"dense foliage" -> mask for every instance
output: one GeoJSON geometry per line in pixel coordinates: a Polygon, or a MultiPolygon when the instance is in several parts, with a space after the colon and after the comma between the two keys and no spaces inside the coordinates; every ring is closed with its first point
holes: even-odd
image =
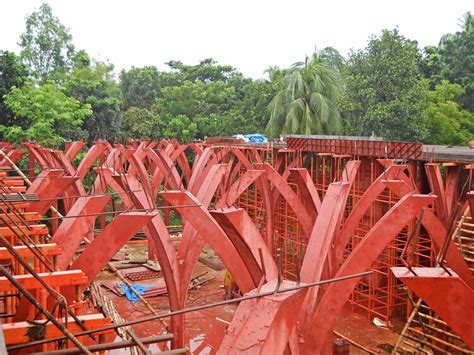
{"type": "Polygon", "coordinates": [[[458,84],[464,89],[462,98],[465,108],[473,112],[474,110],[474,15],[469,12],[464,15],[461,31],[446,36],[442,39],[439,50],[442,64],[441,71],[441,77],[453,83],[458,84]]]}
{"type": "Polygon", "coordinates": [[[423,116],[424,108],[423,99],[424,95],[418,63],[419,55],[416,42],[407,39],[400,35],[397,30],[392,31],[384,30],[381,36],[372,38],[366,49],[352,53],[349,59],[346,74],[346,94],[342,104],[347,125],[347,130],[355,135],[368,136],[373,134],[390,140],[418,140],[422,139],[421,121],[423,116]]]}
{"type": "Polygon", "coordinates": [[[431,144],[462,145],[469,140],[473,138],[474,126],[474,113],[468,111],[462,108],[460,101],[464,94],[463,88],[457,84],[452,84],[445,80],[436,86],[434,90],[427,93],[427,103],[426,112],[423,119],[423,124],[426,134],[424,141],[431,144]]]}
{"type": "Polygon", "coordinates": [[[14,87],[5,98],[5,105],[15,114],[15,119],[12,125],[0,127],[5,138],[10,140],[17,141],[28,139],[33,139],[47,146],[53,146],[58,145],[62,141],[62,137],[69,137],[73,139],[79,138],[78,133],[84,119],[91,114],[90,106],[82,104],[74,98],[66,96],[53,82],[48,82],[38,87],[29,82],[20,88],[14,87]]]}
{"type": "Polygon", "coordinates": [[[15,141],[28,139],[54,147],[66,139],[84,138],[91,141],[97,138],[113,140],[127,137],[142,138],[168,137],[186,141],[214,136],[264,132],[275,138],[282,134],[344,134],[369,136],[374,135],[395,140],[421,141],[433,144],[464,145],[474,137],[474,19],[471,13],[466,13],[458,32],[444,35],[438,44],[419,49],[417,42],[403,36],[398,30],[384,30],[369,39],[367,48],[350,52],[347,60],[335,49],[330,47],[314,53],[288,68],[270,67],[266,72],[267,79],[256,80],[244,77],[236,68],[218,63],[210,57],[193,66],[177,60],[168,61],[168,70],[159,70],[155,66],[133,67],[116,75],[112,64],[91,59],[85,50],[76,51],[69,29],[60,22],[48,4],[43,4],[27,18],[25,31],[20,38],[21,55],[0,50],[0,138],[15,141]]]}
{"type": "Polygon", "coordinates": [[[66,94],[76,99],[83,104],[89,105],[92,110],[92,114],[84,120],[83,128],[84,132],[84,138],[92,139],[99,138],[112,138],[117,136],[120,131],[121,118],[122,96],[120,88],[113,79],[113,66],[105,63],[97,62],[91,63],[84,61],[77,64],[69,75],[65,78],[63,86],[66,94]]]}
{"type": "Polygon", "coordinates": [[[5,51],[0,51],[0,125],[8,126],[13,124],[14,116],[13,112],[11,112],[5,104],[3,98],[8,94],[12,87],[21,87],[28,77],[28,71],[26,66],[22,63],[20,58],[11,52],[5,51]]]}

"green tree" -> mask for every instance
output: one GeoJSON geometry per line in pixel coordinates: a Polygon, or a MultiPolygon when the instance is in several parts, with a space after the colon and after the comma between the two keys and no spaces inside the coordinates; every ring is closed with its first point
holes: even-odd
{"type": "Polygon", "coordinates": [[[144,108],[148,108],[152,106],[157,98],[161,97],[161,88],[178,85],[181,81],[178,74],[174,73],[158,71],[156,67],[152,66],[147,67],[139,68],[134,67],[128,71],[122,70],[120,74],[120,85],[123,95],[123,99],[124,111],[131,107],[144,108]]]}
{"type": "Polygon", "coordinates": [[[83,128],[87,133],[87,137],[90,141],[98,137],[105,138],[113,138],[119,135],[121,122],[121,114],[122,100],[120,88],[113,78],[113,65],[100,62],[95,62],[89,65],[86,57],[82,55],[82,60],[78,61],[71,73],[66,79],[64,83],[64,87],[66,94],[75,98],[83,104],[89,105],[92,110],[92,115],[85,119],[83,124],[83,128]]]}
{"type": "Polygon", "coordinates": [[[420,62],[420,69],[421,73],[424,78],[429,79],[430,87],[432,90],[441,80],[441,75],[442,67],[441,58],[438,47],[434,46],[427,46],[423,49],[422,58],[420,62]]]}
{"type": "Polygon", "coordinates": [[[256,81],[245,77],[231,66],[217,64],[213,59],[205,59],[194,65],[186,65],[179,61],[172,61],[168,63],[172,71],[159,71],[154,67],[136,68],[120,73],[120,84],[124,97],[124,106],[125,110],[122,126],[123,134],[129,134],[135,137],[148,137],[162,133],[170,137],[174,134],[182,141],[209,136],[224,135],[262,131],[265,125],[265,113],[267,105],[275,93],[275,83],[266,81],[256,81]],[[184,133],[179,130],[189,124],[184,133]]]}
{"type": "Polygon", "coordinates": [[[342,87],[341,77],[338,69],[332,61],[327,61],[323,56],[329,51],[325,50],[319,53],[315,52],[311,57],[306,57],[305,61],[296,63],[289,69],[282,83],[283,88],[275,96],[269,104],[269,120],[266,129],[270,136],[277,136],[281,134],[333,134],[340,131],[340,117],[336,102],[342,87]]]}
{"type": "Polygon", "coordinates": [[[372,37],[366,49],[352,53],[349,59],[345,74],[346,88],[344,96],[340,102],[345,122],[346,133],[367,136],[374,134],[387,139],[398,140],[416,141],[422,139],[423,133],[421,122],[425,108],[424,103],[425,88],[420,79],[420,72],[418,64],[420,57],[416,42],[407,39],[396,30],[390,31],[385,29],[380,37],[372,37]]]}
{"type": "Polygon", "coordinates": [[[468,111],[463,109],[459,101],[464,93],[464,91],[460,85],[452,84],[444,80],[432,90],[427,92],[427,107],[423,122],[426,133],[424,142],[430,144],[463,145],[474,138],[474,114],[468,111]]]}
{"type": "Polygon", "coordinates": [[[453,83],[459,84],[465,91],[462,100],[464,107],[474,113],[474,15],[468,11],[464,16],[461,25],[461,30],[453,34],[445,35],[440,42],[439,49],[442,65],[442,70],[441,74],[443,78],[448,80],[453,83]]]}
{"type": "Polygon", "coordinates": [[[211,58],[203,59],[196,65],[186,65],[179,61],[170,61],[166,64],[179,75],[183,81],[193,81],[191,82],[200,81],[205,82],[218,81],[225,82],[234,75],[238,74],[234,67],[227,65],[219,65],[216,61],[211,58]]]}
{"type": "Polygon", "coordinates": [[[75,99],[67,96],[51,82],[48,82],[43,85],[38,87],[29,82],[20,88],[13,87],[9,94],[5,98],[5,105],[15,114],[15,119],[12,125],[8,126],[0,126],[0,130],[5,138],[17,142],[26,139],[35,141],[46,146],[56,146],[63,141],[64,138],[73,139],[80,138],[81,132],[80,127],[84,119],[91,114],[90,105],[83,105],[75,99]]]}
{"type": "Polygon", "coordinates": [[[140,138],[158,138],[162,136],[164,126],[154,106],[149,109],[143,108],[132,107],[123,113],[121,132],[121,135],[125,137],[140,138]]]}
{"type": "Polygon", "coordinates": [[[21,35],[19,44],[22,49],[21,56],[31,70],[33,76],[41,82],[44,82],[50,78],[54,79],[59,77],[69,70],[73,66],[74,52],[74,47],[72,43],[72,37],[69,30],[53,15],[52,10],[49,4],[43,3],[38,10],[29,15],[26,20],[26,31],[21,35]]]}
{"type": "Polygon", "coordinates": [[[4,96],[7,95],[13,86],[21,87],[27,78],[28,74],[28,70],[18,57],[14,53],[7,51],[0,51],[0,125],[5,125],[7,126],[11,124],[14,117],[13,112],[7,108],[4,102],[4,96]]]}
{"type": "Polygon", "coordinates": [[[269,104],[280,88],[280,87],[273,82],[262,80],[254,80],[247,78],[236,79],[236,78],[229,81],[234,87],[237,95],[235,104],[229,112],[229,116],[225,125],[228,129],[227,134],[244,134],[249,133],[264,132],[267,124],[267,109],[269,104]]]}
{"type": "MultiPolygon", "coordinates": [[[[184,122],[194,124],[196,128],[189,129],[189,132],[196,132],[196,138],[204,138],[206,133],[219,131],[223,134],[228,134],[227,117],[228,112],[234,107],[236,95],[234,87],[221,81],[203,82],[199,80],[195,82],[187,81],[178,86],[167,87],[162,89],[162,97],[158,98],[156,102],[156,108],[163,122],[167,125],[173,124],[173,131],[184,122]],[[206,127],[211,124],[215,128],[206,127]]],[[[190,137],[187,132],[186,137],[190,137]]]]}
{"type": "Polygon", "coordinates": [[[175,138],[183,142],[189,142],[193,140],[198,135],[198,131],[197,124],[191,121],[187,116],[183,115],[178,115],[171,118],[164,132],[164,136],[170,139],[175,138]]]}

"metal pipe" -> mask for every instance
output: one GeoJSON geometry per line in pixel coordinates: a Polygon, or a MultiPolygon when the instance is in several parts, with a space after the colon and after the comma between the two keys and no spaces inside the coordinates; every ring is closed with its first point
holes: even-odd
{"type": "MultiPolygon", "coordinates": [[[[90,352],[100,352],[108,350],[119,349],[129,347],[135,345],[134,340],[127,340],[123,341],[117,342],[99,344],[88,346],[87,349],[90,352]]],[[[173,334],[162,335],[149,337],[140,339],[141,343],[146,344],[150,344],[160,342],[168,341],[173,339],[173,334]]],[[[75,348],[69,348],[65,349],[53,351],[49,351],[37,353],[31,353],[34,354],[78,354],[82,353],[81,349],[75,348]]]]}
{"type": "Polygon", "coordinates": [[[34,242],[9,215],[11,221],[17,229],[16,231],[5,219],[3,215],[8,215],[4,209],[0,206],[0,210],[4,213],[0,214],[0,219],[15,235],[32,253],[50,272],[54,271],[53,267],[50,261],[47,257],[43,252],[34,242]],[[21,235],[18,231],[21,231],[21,235]]]}
{"type": "Polygon", "coordinates": [[[53,315],[38,302],[12,275],[0,264],[0,272],[19,290],[28,301],[32,304],[52,323],[64,334],[66,338],[70,339],[79,349],[87,354],[91,354],[88,350],[73,334],[58,321],[54,315],[53,315]]]}
{"type": "MultiPolygon", "coordinates": [[[[20,263],[22,267],[26,270],[46,289],[50,295],[56,299],[56,302],[65,308],[67,312],[76,322],[83,330],[87,330],[84,324],[75,314],[73,310],[69,307],[64,298],[61,294],[47,284],[21,256],[15,249],[4,237],[0,235],[0,244],[4,246],[13,257],[20,263]]],[[[4,269],[7,273],[6,269],[4,269]]]]}
{"type": "Polygon", "coordinates": [[[49,198],[38,199],[39,202],[47,201],[51,201],[68,199],[86,197],[106,196],[109,195],[117,195],[126,194],[130,192],[141,192],[144,190],[134,190],[130,191],[114,192],[104,193],[100,193],[92,195],[80,195],[68,196],[64,196],[49,198]]]}
{"type": "Polygon", "coordinates": [[[127,332],[131,339],[137,346],[145,355],[151,355],[151,353],[145,346],[145,345],[139,337],[138,338],[132,329],[127,328],[126,332],[127,332]]]}
{"type": "MultiPolygon", "coordinates": [[[[97,332],[115,329],[138,324],[176,315],[197,311],[205,309],[239,302],[262,297],[274,295],[276,291],[272,291],[244,296],[232,299],[183,309],[160,314],[122,323],[80,332],[76,333],[75,336],[81,336],[91,334],[97,332]]],[[[373,273],[373,271],[369,271],[351,275],[305,284],[278,290],[277,293],[284,293],[335,282],[344,281],[349,279],[361,277],[369,275],[373,273]]],[[[64,340],[66,337],[56,337],[53,338],[36,341],[25,344],[14,345],[6,349],[8,350],[14,350],[42,344],[50,342],[64,340]]]]}
{"type": "Polygon", "coordinates": [[[71,216],[68,215],[59,217],[53,217],[41,218],[42,221],[61,219],[75,218],[88,217],[106,215],[110,215],[131,212],[152,212],[155,210],[179,208],[201,207],[201,204],[195,204],[191,205],[187,205],[165,206],[157,206],[153,208],[147,209],[135,209],[115,211],[102,212],[90,214],[73,215],[71,216]]]}

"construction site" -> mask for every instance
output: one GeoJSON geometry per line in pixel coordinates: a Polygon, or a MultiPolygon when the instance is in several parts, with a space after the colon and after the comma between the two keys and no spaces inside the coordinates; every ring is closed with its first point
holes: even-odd
{"type": "Polygon", "coordinates": [[[29,143],[18,144],[0,143],[0,322],[0,353],[17,354],[43,353],[56,354],[100,353],[121,354],[468,354],[474,353],[474,149],[435,146],[362,137],[288,135],[278,141],[255,145],[230,137],[216,137],[186,145],[170,140],[148,141],[129,140],[124,144],[97,141],[90,145],[83,141],[67,142],[60,151],[29,143]]]}

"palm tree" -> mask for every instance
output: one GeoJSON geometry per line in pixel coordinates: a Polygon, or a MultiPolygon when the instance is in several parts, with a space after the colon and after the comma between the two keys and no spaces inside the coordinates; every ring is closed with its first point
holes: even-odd
{"type": "MultiPolygon", "coordinates": [[[[463,14],[462,18],[458,19],[458,26],[460,30],[460,32],[469,32],[473,30],[474,30],[474,14],[469,11],[467,11],[467,12],[463,14]]],[[[444,47],[447,43],[449,41],[455,38],[456,36],[459,32],[455,34],[453,34],[449,33],[442,36],[439,42],[438,47],[444,47]]]]}
{"type": "Polygon", "coordinates": [[[306,57],[304,62],[295,63],[288,70],[282,82],[282,88],[271,101],[268,107],[270,118],[266,128],[267,133],[274,137],[280,134],[333,134],[338,132],[340,128],[340,116],[336,104],[336,100],[342,90],[342,82],[338,68],[343,58],[332,48],[327,48],[322,51],[316,52],[310,57],[306,57]]]}
{"type": "Polygon", "coordinates": [[[462,31],[468,32],[473,30],[474,28],[474,14],[469,11],[467,11],[459,21],[459,27],[460,27],[462,31]]]}

